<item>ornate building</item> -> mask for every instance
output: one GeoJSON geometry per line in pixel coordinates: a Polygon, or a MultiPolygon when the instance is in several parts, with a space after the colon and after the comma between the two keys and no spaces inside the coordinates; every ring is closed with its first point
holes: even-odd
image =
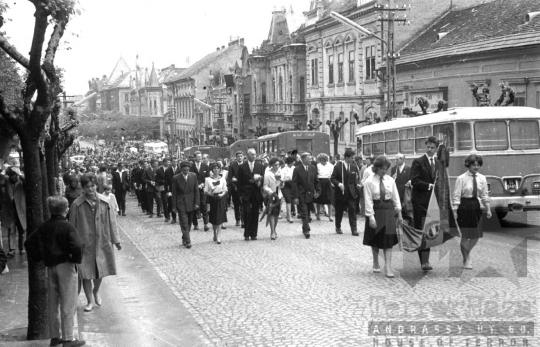
{"type": "Polygon", "coordinates": [[[132,71],[123,58],[121,57],[118,61],[113,70],[107,79],[95,85],[102,87],[99,90],[100,97],[101,111],[115,111],[125,115],[130,115],[132,110],[131,105],[131,98],[130,96],[131,88],[130,84],[131,78],[130,78],[132,71]]]}
{"type": "Polygon", "coordinates": [[[305,58],[306,46],[301,31],[290,33],[288,13],[285,9],[273,11],[268,38],[262,42],[261,47],[254,49],[249,58],[249,66],[251,78],[251,118],[244,121],[252,124],[251,131],[245,137],[252,137],[256,128],[260,129],[262,133],[273,133],[284,130],[305,129],[307,121],[307,116],[305,104],[306,80],[306,62],[305,58]]]}
{"type": "Polygon", "coordinates": [[[239,93],[242,73],[248,54],[242,38],[229,43],[227,47],[223,46],[190,66],[176,76],[163,82],[167,88],[168,111],[173,113],[174,121],[174,135],[180,139],[183,147],[210,142],[217,135],[221,138],[240,133],[240,123],[238,115],[240,111],[239,103],[241,98],[239,93]],[[227,115],[230,111],[233,122],[227,122],[227,115]],[[236,125],[233,120],[237,119],[236,125]]]}
{"type": "MultiPolygon", "coordinates": [[[[357,148],[355,131],[368,120],[374,122],[384,117],[385,107],[384,65],[386,64],[386,48],[378,39],[361,34],[328,16],[333,10],[386,39],[386,25],[378,19],[381,14],[377,9],[378,4],[387,5],[389,0],[372,1],[356,0],[331,1],[327,0],[312,0],[309,11],[304,12],[305,24],[303,31],[307,48],[306,57],[306,78],[307,86],[306,105],[310,119],[316,124],[322,123],[321,130],[329,132],[329,127],[325,124],[328,120],[333,121],[339,116],[343,121],[346,117],[349,121],[341,129],[339,139],[339,152],[343,154],[344,148],[357,148]],[[354,117],[355,113],[361,123],[357,124],[354,117]]],[[[396,27],[394,38],[395,45],[399,47],[417,35],[433,20],[450,9],[452,0],[443,0],[435,2],[431,0],[416,0],[407,15],[411,22],[410,26],[396,27]]],[[[393,0],[394,5],[401,7],[412,2],[404,0],[393,0]]]]}

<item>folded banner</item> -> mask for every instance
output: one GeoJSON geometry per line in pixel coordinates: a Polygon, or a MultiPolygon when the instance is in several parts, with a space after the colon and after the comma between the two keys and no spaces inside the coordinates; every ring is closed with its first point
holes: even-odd
{"type": "Polygon", "coordinates": [[[412,226],[404,224],[399,227],[399,241],[400,249],[412,252],[441,245],[448,240],[454,237],[461,237],[461,233],[457,224],[455,213],[452,209],[451,201],[450,184],[448,170],[449,155],[445,145],[441,144],[438,151],[438,158],[441,164],[437,166],[437,172],[434,189],[432,191],[423,230],[416,229],[412,226]]]}

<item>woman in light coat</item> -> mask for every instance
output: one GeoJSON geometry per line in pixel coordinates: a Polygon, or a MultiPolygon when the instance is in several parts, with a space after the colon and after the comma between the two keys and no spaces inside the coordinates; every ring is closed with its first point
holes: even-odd
{"type": "Polygon", "coordinates": [[[274,240],[277,238],[276,228],[281,208],[281,201],[282,195],[281,190],[284,185],[284,183],[281,178],[279,157],[272,157],[269,162],[268,168],[265,173],[263,187],[263,193],[266,200],[267,198],[267,208],[266,212],[268,215],[268,220],[271,230],[271,239],[274,240]]]}
{"type": "Polygon", "coordinates": [[[81,176],[81,183],[84,193],[74,201],[70,209],[70,216],[69,220],[77,230],[81,239],[85,243],[82,262],[79,267],[79,277],[83,283],[83,288],[88,302],[84,310],[87,312],[92,311],[94,303],[100,307],[102,299],[99,295],[99,290],[103,277],[116,274],[116,268],[113,245],[119,250],[121,249],[119,236],[116,221],[116,213],[110,209],[109,198],[96,192],[97,184],[96,176],[92,173],[81,176]]]}

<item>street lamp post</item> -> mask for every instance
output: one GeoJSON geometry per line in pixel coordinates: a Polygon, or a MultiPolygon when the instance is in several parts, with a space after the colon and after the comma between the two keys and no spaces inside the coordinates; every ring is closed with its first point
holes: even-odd
{"type": "Polygon", "coordinates": [[[349,121],[347,117],[343,120],[342,121],[340,116],[333,121],[327,120],[326,124],[330,127],[330,131],[333,137],[334,143],[334,156],[337,156],[338,152],[338,147],[339,135],[341,130],[345,124],[349,121]]]}

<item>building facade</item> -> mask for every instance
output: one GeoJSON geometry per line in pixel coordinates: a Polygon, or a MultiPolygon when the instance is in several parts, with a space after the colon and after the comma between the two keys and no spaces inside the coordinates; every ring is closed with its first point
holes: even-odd
{"type": "Polygon", "coordinates": [[[272,19],[268,37],[259,48],[254,49],[249,59],[249,65],[252,82],[250,97],[251,101],[251,120],[252,130],[244,137],[251,137],[256,134],[274,133],[281,131],[305,129],[307,122],[307,115],[305,102],[306,88],[306,47],[301,30],[290,34],[288,20],[286,15],[288,11],[284,9],[272,12],[272,19]]]}
{"type": "MultiPolygon", "coordinates": [[[[356,149],[356,130],[368,122],[377,122],[385,117],[385,79],[382,68],[386,62],[386,46],[378,39],[362,34],[330,17],[329,12],[335,11],[383,38],[387,37],[386,25],[380,19],[381,14],[375,1],[338,1],[312,0],[309,11],[304,12],[305,20],[304,34],[306,45],[306,106],[309,118],[315,124],[321,124],[321,131],[330,132],[330,128],[325,124],[328,120],[332,122],[337,118],[348,121],[340,130],[338,150],[342,154],[346,147],[356,149]],[[355,113],[359,121],[357,125],[355,113]]],[[[400,47],[420,32],[425,26],[450,8],[453,3],[449,0],[435,2],[428,0],[417,0],[407,14],[412,24],[395,30],[394,45],[400,47]]],[[[390,5],[403,7],[408,1],[386,1],[390,5]]]]}
{"type": "Polygon", "coordinates": [[[218,119],[227,115],[229,109],[238,120],[239,105],[238,88],[242,74],[236,75],[245,65],[248,54],[242,38],[229,43],[227,47],[218,47],[215,52],[209,54],[186,69],[176,76],[164,82],[167,88],[167,94],[169,111],[173,112],[174,118],[174,134],[180,139],[182,148],[194,145],[208,143],[218,134],[222,140],[222,135],[229,135],[234,134],[235,130],[239,133],[240,121],[235,127],[218,119]]]}
{"type": "Polygon", "coordinates": [[[527,13],[540,11],[540,2],[533,0],[497,0],[492,2],[462,9],[455,9],[441,16],[418,37],[407,44],[401,51],[401,56],[397,66],[398,88],[398,100],[401,107],[407,107],[419,112],[418,100],[421,96],[428,100],[430,110],[436,109],[438,100],[443,99],[448,103],[448,107],[469,106],[477,106],[479,103],[470,90],[472,85],[478,85],[480,94],[485,87],[490,91],[489,104],[495,104],[501,94],[500,84],[508,84],[513,90],[515,96],[513,106],[527,106],[540,108],[540,15],[529,22],[525,21],[527,13]],[[497,26],[490,25],[497,17],[497,26]]]}

